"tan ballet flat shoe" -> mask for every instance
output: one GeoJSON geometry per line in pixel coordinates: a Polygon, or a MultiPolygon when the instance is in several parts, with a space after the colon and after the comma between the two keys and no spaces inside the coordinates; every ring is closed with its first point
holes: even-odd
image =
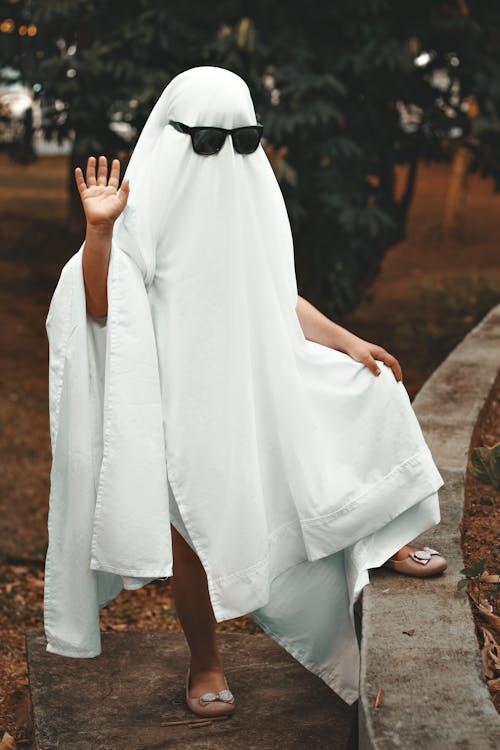
{"type": "Polygon", "coordinates": [[[391,558],[384,563],[382,567],[389,568],[399,573],[410,576],[421,577],[427,577],[444,571],[447,567],[447,560],[437,551],[427,546],[422,549],[418,549],[410,552],[406,558],[399,560],[391,558]]]}
{"type": "Polygon", "coordinates": [[[235,699],[228,687],[226,678],[224,677],[226,688],[217,693],[213,692],[207,692],[197,697],[191,697],[189,693],[191,682],[190,668],[188,668],[186,679],[186,694],[185,696],[186,702],[191,711],[200,716],[210,717],[211,716],[218,716],[232,713],[235,706],[235,699]]]}

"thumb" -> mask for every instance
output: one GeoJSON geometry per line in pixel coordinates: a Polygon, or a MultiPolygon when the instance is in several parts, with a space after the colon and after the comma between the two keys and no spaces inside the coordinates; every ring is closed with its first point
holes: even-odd
{"type": "Polygon", "coordinates": [[[365,363],[368,368],[374,375],[378,375],[380,374],[380,370],[378,364],[374,358],[371,354],[365,363]]]}
{"type": "Polygon", "coordinates": [[[127,178],[122,181],[119,193],[119,198],[124,208],[127,203],[130,191],[130,186],[129,179],[127,178]]]}

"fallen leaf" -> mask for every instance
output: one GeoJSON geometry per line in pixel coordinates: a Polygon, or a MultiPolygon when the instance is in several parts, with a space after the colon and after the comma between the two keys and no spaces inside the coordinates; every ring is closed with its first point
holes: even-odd
{"type": "Polygon", "coordinates": [[[376,696],[375,703],[375,708],[379,708],[382,703],[384,695],[384,691],[381,687],[379,689],[376,696]]]}
{"type": "Polygon", "coordinates": [[[34,587],[37,588],[43,588],[44,586],[44,580],[43,578],[39,578],[31,577],[29,580],[29,585],[34,587]]]}
{"type": "Polygon", "coordinates": [[[407,634],[409,636],[413,636],[415,632],[415,629],[410,629],[408,630],[403,630],[402,632],[403,634],[407,634]]]}
{"type": "Polygon", "coordinates": [[[488,679],[493,679],[500,675],[500,650],[492,633],[487,628],[481,628],[484,640],[484,644],[481,650],[481,655],[484,673],[488,679]]]}
{"type": "Polygon", "coordinates": [[[493,679],[488,680],[487,683],[488,687],[491,692],[500,692],[500,676],[499,678],[493,679]]]}
{"type": "Polygon", "coordinates": [[[500,574],[489,574],[486,570],[480,575],[480,580],[485,582],[497,584],[500,583],[500,574]]]}
{"type": "Polygon", "coordinates": [[[0,750],[17,750],[17,746],[14,738],[6,730],[0,742],[0,750]]]}
{"type": "Polygon", "coordinates": [[[472,602],[481,616],[485,618],[496,628],[500,629],[500,616],[496,614],[491,611],[492,605],[488,603],[483,605],[482,601],[478,601],[474,596],[469,593],[468,591],[469,597],[472,602]]]}

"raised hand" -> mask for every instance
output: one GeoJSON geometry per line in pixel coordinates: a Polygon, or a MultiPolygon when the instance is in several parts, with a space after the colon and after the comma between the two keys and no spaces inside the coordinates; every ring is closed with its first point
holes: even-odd
{"type": "Polygon", "coordinates": [[[95,156],[90,156],[87,163],[86,176],[85,182],[82,170],[79,166],[75,170],[75,178],[88,225],[98,227],[112,227],[114,223],[125,207],[128,199],[129,191],[129,179],[124,180],[118,192],[120,168],[120,163],[118,159],[113,159],[109,179],[107,178],[108,172],[107,160],[105,156],[100,156],[96,176],[96,160],[95,156]]]}

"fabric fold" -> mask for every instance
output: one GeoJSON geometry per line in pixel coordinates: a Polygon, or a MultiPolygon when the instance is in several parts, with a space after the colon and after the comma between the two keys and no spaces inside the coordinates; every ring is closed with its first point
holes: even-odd
{"type": "Polygon", "coordinates": [[[48,543],[45,564],[44,605],[44,625],[47,641],[47,651],[67,656],[92,657],[102,652],[99,625],[99,608],[116,596],[122,588],[121,577],[105,572],[95,572],[90,569],[90,550],[99,466],[99,451],[102,444],[102,414],[99,407],[99,395],[102,391],[104,366],[103,353],[103,329],[99,322],[87,317],[81,265],[83,246],[63,267],[48,311],[46,326],[49,343],[49,411],[52,457],[48,519],[48,543]]]}
{"type": "Polygon", "coordinates": [[[50,428],[53,455],[45,587],[45,627],[49,652],[91,657],[100,654],[99,610],[124,588],[137,589],[154,579],[172,576],[171,523],[199,555],[217,622],[251,612],[263,629],[348,702],[356,700],[359,659],[352,608],[368,578],[368,571],[439,520],[438,490],[444,482],[431,456],[405,388],[382,361],[378,378],[347,354],[305,339],[296,310],[298,295],[291,230],[283,197],[263,147],[248,155],[236,153],[229,137],[216,156],[194,154],[189,137],[168,125],[171,119],[194,125],[230,128],[256,123],[256,116],[248,88],[240,77],[221,68],[200,65],[173,78],[159,98],[139,138],[126,171],[131,187],[128,204],[114,226],[108,277],[108,317],[96,320],[87,314],[82,265],[83,245],[63,268],[48,311],[50,428]]]}
{"type": "Polygon", "coordinates": [[[113,242],[108,277],[108,305],[103,415],[103,450],[93,523],[90,568],[123,575],[152,578],[170,576],[172,572],[172,560],[168,504],[166,462],[158,362],[149,306],[143,276],[134,261],[113,242]]]}

